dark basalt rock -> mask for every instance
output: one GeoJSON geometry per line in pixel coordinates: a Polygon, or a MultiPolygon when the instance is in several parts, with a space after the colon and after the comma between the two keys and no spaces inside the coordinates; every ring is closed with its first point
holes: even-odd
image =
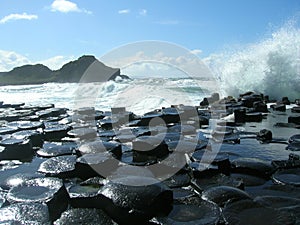
{"type": "Polygon", "coordinates": [[[19,131],[12,134],[12,137],[18,139],[23,139],[23,140],[27,139],[31,140],[32,146],[35,147],[41,147],[43,144],[43,136],[40,132],[33,130],[21,130],[23,131],[19,131]]]}
{"type": "Polygon", "coordinates": [[[68,135],[72,137],[79,138],[80,141],[90,140],[96,138],[97,136],[97,130],[93,128],[76,128],[78,129],[73,129],[69,131],[68,130],[68,135]]]}
{"type": "Polygon", "coordinates": [[[243,180],[229,176],[228,176],[220,173],[210,177],[199,177],[199,179],[193,179],[192,182],[192,186],[197,190],[200,192],[209,188],[219,186],[229,186],[243,190],[244,188],[244,184],[243,180]]]}
{"type": "Polygon", "coordinates": [[[48,209],[46,205],[38,203],[17,203],[19,204],[14,204],[4,207],[0,209],[0,224],[32,224],[51,224],[48,209]]]}
{"type": "Polygon", "coordinates": [[[245,117],[245,121],[248,122],[261,122],[263,118],[262,113],[258,112],[254,112],[252,113],[246,113],[245,117]]]}
{"type": "Polygon", "coordinates": [[[11,188],[7,194],[7,198],[10,203],[42,203],[48,205],[49,216],[51,221],[57,219],[64,210],[66,210],[68,203],[68,198],[69,200],[68,194],[63,183],[60,179],[54,178],[34,178],[36,179],[29,180],[22,184],[18,186],[11,188]]]}
{"type": "Polygon", "coordinates": [[[289,116],[288,119],[288,123],[294,123],[300,125],[300,116],[289,116]]]}
{"type": "Polygon", "coordinates": [[[300,199],[296,198],[289,197],[283,196],[259,196],[255,198],[254,197],[254,202],[256,202],[266,207],[270,207],[279,209],[282,208],[288,207],[292,208],[294,206],[299,206],[300,204],[300,199]]]}
{"type": "Polygon", "coordinates": [[[292,142],[291,144],[290,142],[286,148],[287,150],[294,151],[300,151],[300,142],[292,142]]]}
{"type": "Polygon", "coordinates": [[[8,190],[19,185],[21,185],[28,181],[29,180],[36,178],[42,178],[43,176],[43,175],[35,173],[20,173],[10,176],[2,182],[1,187],[2,188],[8,190]]]}
{"type": "Polygon", "coordinates": [[[173,196],[174,203],[186,203],[191,199],[195,197],[199,197],[198,196],[197,194],[191,186],[187,186],[189,187],[172,188],[173,196]]]}
{"type": "Polygon", "coordinates": [[[162,182],[170,188],[182,187],[190,185],[191,178],[189,174],[186,172],[179,172],[170,177],[162,182]]]}
{"type": "Polygon", "coordinates": [[[271,107],[274,111],[278,111],[285,112],[286,110],[286,105],[284,104],[277,104],[275,105],[271,105],[271,107]]]}
{"type": "Polygon", "coordinates": [[[272,161],[272,165],[277,169],[287,169],[296,168],[300,168],[300,155],[298,155],[291,153],[288,160],[274,160],[272,161]]]}
{"type": "Polygon", "coordinates": [[[100,187],[99,187],[96,185],[80,185],[77,184],[67,187],[68,194],[70,198],[70,200],[69,200],[72,207],[79,208],[92,208],[91,203],[98,200],[98,194],[100,187]]]}
{"type": "Polygon", "coordinates": [[[261,130],[257,133],[257,139],[263,142],[273,141],[272,140],[272,131],[265,129],[261,130]]]}
{"type": "MultiPolygon", "coordinates": [[[[119,178],[111,181],[105,185],[101,191],[101,194],[112,201],[115,206],[119,207],[127,212],[124,216],[130,216],[130,220],[138,222],[147,221],[155,216],[163,215],[167,215],[170,211],[172,207],[173,197],[172,191],[165,186],[157,180],[149,177],[129,176],[130,177],[119,178]]],[[[117,222],[122,221],[121,224],[126,223],[126,224],[131,223],[121,219],[121,214],[117,215],[112,209],[105,209],[107,211],[108,215],[112,218],[117,222]]]]}
{"type": "Polygon", "coordinates": [[[23,160],[23,161],[32,159],[34,152],[32,146],[32,144],[30,140],[10,139],[5,139],[0,142],[0,160],[23,160]]]}
{"type": "Polygon", "coordinates": [[[127,165],[120,165],[120,166],[117,170],[113,172],[111,176],[108,177],[109,180],[114,180],[114,179],[126,177],[131,176],[149,177],[155,178],[154,177],[154,175],[151,170],[148,169],[144,167],[141,167],[129,165],[125,164],[127,165]]]}
{"type": "Polygon", "coordinates": [[[118,160],[113,157],[111,153],[107,152],[99,152],[101,153],[96,153],[86,154],[78,158],[76,162],[76,170],[80,178],[85,179],[97,176],[107,177],[108,176],[117,169],[119,162],[118,160]]]}
{"type": "Polygon", "coordinates": [[[235,225],[239,224],[248,225],[271,224],[274,225],[291,224],[289,225],[295,224],[295,217],[290,213],[277,210],[272,208],[268,208],[261,205],[250,200],[243,200],[229,204],[224,208],[223,213],[225,221],[229,224],[235,225]]]}
{"type": "Polygon", "coordinates": [[[13,121],[15,122],[11,122],[6,125],[9,127],[18,128],[20,130],[35,130],[39,128],[44,128],[44,124],[41,122],[35,121],[37,122],[27,121],[13,121]]]}
{"type": "Polygon", "coordinates": [[[76,174],[75,170],[76,156],[59,156],[48,159],[40,164],[38,171],[39,172],[44,174],[48,176],[57,176],[55,177],[63,178],[74,177],[76,174]]]}
{"type": "Polygon", "coordinates": [[[232,168],[232,172],[237,173],[243,173],[260,177],[268,179],[273,172],[274,172],[274,168],[269,161],[261,160],[263,159],[253,158],[240,158],[236,159],[231,162],[232,168]]]}
{"type": "Polygon", "coordinates": [[[168,147],[166,143],[162,140],[159,138],[152,136],[142,136],[137,138],[132,142],[133,154],[134,152],[133,159],[134,161],[139,162],[147,161],[147,159],[155,158],[157,159],[166,157],[169,153],[168,147]]]}
{"type": "Polygon", "coordinates": [[[16,127],[0,127],[0,135],[12,134],[13,133],[18,131],[18,128],[16,127]]]}
{"type": "Polygon", "coordinates": [[[41,118],[57,117],[61,115],[66,113],[67,111],[67,109],[65,108],[50,108],[36,112],[36,116],[37,115],[41,118]]]}
{"type": "Polygon", "coordinates": [[[61,217],[58,220],[54,221],[54,225],[72,225],[78,224],[99,225],[112,225],[114,224],[112,220],[101,210],[97,209],[81,208],[73,208],[75,209],[70,209],[62,213],[61,217]]]}
{"type": "Polygon", "coordinates": [[[299,186],[300,186],[300,168],[296,168],[294,169],[288,169],[280,170],[274,173],[272,177],[272,178],[275,183],[288,185],[299,186]]]}
{"type": "Polygon", "coordinates": [[[168,128],[168,130],[169,133],[176,133],[187,134],[185,135],[190,134],[195,134],[196,130],[194,126],[188,125],[175,125],[168,128]]]}
{"type": "Polygon", "coordinates": [[[293,107],[291,110],[291,112],[296,113],[300,113],[300,107],[293,107]]]}
{"type": "Polygon", "coordinates": [[[89,154],[95,153],[108,152],[112,153],[115,157],[119,159],[121,157],[122,153],[122,148],[120,144],[118,143],[101,141],[99,140],[95,140],[97,141],[88,142],[81,145],[80,145],[78,150],[80,155],[89,154]]]}
{"type": "Polygon", "coordinates": [[[217,224],[220,219],[221,215],[221,212],[219,207],[211,202],[210,202],[195,198],[194,198],[187,204],[183,204],[175,203],[172,210],[168,216],[166,217],[156,219],[162,224],[172,225],[177,224],[175,225],[198,224],[203,224],[210,225],[217,224]]]}
{"type": "Polygon", "coordinates": [[[44,139],[48,141],[60,141],[60,140],[68,135],[68,132],[71,128],[69,126],[65,125],[55,125],[47,127],[44,130],[44,139]]]}
{"type": "Polygon", "coordinates": [[[239,201],[245,199],[251,199],[251,197],[245,192],[237,188],[232,187],[228,186],[216,186],[218,187],[213,187],[203,191],[202,194],[202,199],[209,201],[211,201],[215,203],[221,207],[225,205],[226,203],[235,201],[239,201]]]}
{"type": "Polygon", "coordinates": [[[42,145],[44,146],[41,148],[36,152],[38,156],[45,157],[45,158],[58,156],[67,155],[72,155],[75,151],[77,148],[77,147],[76,143],[72,142],[54,143],[56,142],[46,142],[42,145]]]}
{"type": "Polygon", "coordinates": [[[288,141],[290,142],[288,143],[299,142],[300,142],[300,134],[296,134],[296,135],[291,136],[288,141]]]}

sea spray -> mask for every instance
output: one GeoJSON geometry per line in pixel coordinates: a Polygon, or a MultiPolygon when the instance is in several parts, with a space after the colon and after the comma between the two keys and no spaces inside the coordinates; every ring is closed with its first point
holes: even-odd
{"type": "Polygon", "coordinates": [[[216,77],[220,80],[222,89],[226,95],[231,95],[236,96],[240,93],[245,92],[250,90],[264,93],[275,99],[280,100],[282,96],[287,96],[292,100],[300,97],[300,30],[297,26],[295,21],[290,21],[276,31],[268,38],[257,43],[245,46],[239,50],[217,54],[212,54],[204,60],[213,72],[216,77]]]}

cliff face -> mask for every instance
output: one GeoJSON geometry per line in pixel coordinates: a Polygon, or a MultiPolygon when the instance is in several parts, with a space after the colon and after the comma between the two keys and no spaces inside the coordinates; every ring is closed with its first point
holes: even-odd
{"type": "Polygon", "coordinates": [[[50,82],[57,82],[61,83],[68,82],[101,82],[109,80],[115,80],[118,76],[124,79],[125,78],[130,78],[120,74],[120,69],[108,67],[99,61],[93,56],[83,56],[75,60],[63,65],[61,69],[55,71],[51,70],[47,67],[41,64],[31,65],[26,65],[19,67],[17,67],[12,70],[8,72],[0,72],[0,85],[11,85],[34,84],[38,84],[50,82]]]}

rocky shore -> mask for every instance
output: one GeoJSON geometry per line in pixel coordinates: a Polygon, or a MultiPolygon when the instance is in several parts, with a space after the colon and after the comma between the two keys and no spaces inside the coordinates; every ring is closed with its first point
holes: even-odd
{"type": "Polygon", "coordinates": [[[248,92],[235,98],[230,96],[222,99],[216,94],[206,98],[197,106],[176,105],[152,111],[140,116],[128,111],[123,107],[113,108],[108,112],[97,110],[92,107],[71,110],[66,108],[56,108],[53,104],[36,106],[21,104],[0,103],[0,224],[177,224],[252,224],[300,224],[300,100],[291,101],[286,97],[276,103],[270,103],[268,97],[258,93],[248,92]]]}

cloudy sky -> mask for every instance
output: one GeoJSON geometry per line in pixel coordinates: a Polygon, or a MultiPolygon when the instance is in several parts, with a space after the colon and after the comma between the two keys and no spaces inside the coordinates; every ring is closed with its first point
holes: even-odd
{"type": "Polygon", "coordinates": [[[286,21],[294,17],[299,17],[300,7],[300,0],[254,0],[250,1],[230,0],[192,0],[182,1],[166,0],[162,1],[136,0],[117,0],[111,1],[95,0],[0,0],[0,71],[10,70],[14,67],[28,63],[43,63],[53,69],[58,69],[64,63],[70,60],[75,59],[84,54],[93,54],[98,58],[115,48],[134,42],[146,40],[155,40],[174,43],[187,49],[201,58],[222,50],[229,45],[242,45],[255,42],[271,32],[273,28],[279,27],[286,21]]]}

